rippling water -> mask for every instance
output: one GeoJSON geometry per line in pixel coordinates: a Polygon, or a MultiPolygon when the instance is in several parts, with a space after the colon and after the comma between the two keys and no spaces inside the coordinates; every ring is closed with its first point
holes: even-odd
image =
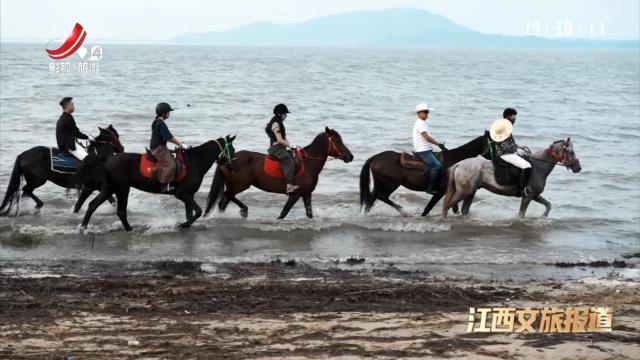
{"type": "MultiPolygon", "coordinates": [[[[285,222],[275,220],[287,198],[251,189],[238,197],[249,206],[249,219],[241,220],[233,203],[225,214],[214,213],[187,232],[173,229],[184,216],[182,203],[171,197],[132,192],[129,203],[129,218],[136,231],[125,235],[113,209],[105,206],[93,217],[91,231],[100,236],[93,248],[77,228],[82,216],[70,214],[74,196],[49,183],[36,191],[46,206],[34,216],[30,199],[22,202],[23,217],[0,219],[3,230],[39,234],[44,240],[35,250],[0,247],[0,257],[25,259],[72,258],[187,258],[214,261],[262,260],[279,256],[324,261],[360,254],[374,262],[441,263],[536,263],[612,259],[640,249],[640,67],[638,50],[382,50],[249,48],[105,45],[99,74],[50,74],[49,61],[39,44],[2,44],[0,84],[0,184],[3,196],[15,156],[34,145],[53,145],[61,97],[74,96],[76,121],[84,132],[96,135],[98,126],[115,125],[128,152],[141,152],[148,141],[155,103],[166,100],[177,108],[168,123],[175,135],[191,146],[232,132],[238,135],[235,148],[265,152],[267,139],[263,129],[274,103],[284,102],[289,106],[288,135],[294,144],[305,145],[327,125],[339,131],[356,158],[352,163],[328,161],[314,195],[315,220],[306,220],[301,202],[296,205],[285,222]],[[543,207],[532,203],[526,221],[515,220],[519,201],[480,191],[471,210],[471,220],[441,219],[438,205],[428,218],[418,217],[428,195],[400,190],[392,196],[416,217],[403,218],[386,205],[378,203],[369,217],[358,213],[358,175],[363,161],[383,149],[410,150],[414,105],[425,100],[436,109],[429,120],[432,133],[452,148],[477,137],[510,105],[520,112],[515,131],[517,141],[536,150],[547,146],[553,141],[571,136],[584,170],[577,175],[557,167],[550,176],[545,194],[554,206],[549,219],[540,219],[543,207]]],[[[213,170],[203,184],[197,201],[204,206],[213,170]]]]}

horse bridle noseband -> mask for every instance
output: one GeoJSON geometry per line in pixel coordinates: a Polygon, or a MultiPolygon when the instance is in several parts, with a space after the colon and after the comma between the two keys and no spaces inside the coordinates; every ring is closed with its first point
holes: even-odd
{"type": "Polygon", "coordinates": [[[569,168],[573,165],[579,161],[576,159],[569,160],[567,159],[566,150],[566,146],[563,146],[562,152],[558,153],[553,150],[553,144],[547,148],[547,153],[548,153],[556,160],[556,164],[559,164],[569,168]]]}

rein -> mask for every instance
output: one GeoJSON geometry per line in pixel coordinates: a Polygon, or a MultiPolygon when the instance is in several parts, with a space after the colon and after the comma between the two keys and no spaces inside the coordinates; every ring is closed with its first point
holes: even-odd
{"type": "Polygon", "coordinates": [[[229,160],[231,161],[232,160],[229,152],[229,144],[225,137],[224,141],[224,145],[223,147],[217,139],[214,139],[215,143],[219,146],[220,150],[221,150],[218,156],[218,160],[219,160],[224,156],[229,160]]]}

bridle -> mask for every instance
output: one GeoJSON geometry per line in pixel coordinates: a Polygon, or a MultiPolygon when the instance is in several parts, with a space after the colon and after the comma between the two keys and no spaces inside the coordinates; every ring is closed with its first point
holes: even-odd
{"type": "Polygon", "coordinates": [[[224,156],[230,163],[232,160],[229,148],[230,144],[227,140],[228,139],[224,138],[224,146],[222,146],[218,140],[214,140],[217,145],[219,146],[220,150],[220,152],[217,160],[220,161],[224,156]]]}
{"type": "MultiPolygon", "coordinates": [[[[112,148],[114,151],[118,152],[118,150],[124,151],[124,147],[121,145],[117,146],[114,142],[95,139],[93,142],[98,143],[105,144],[109,144],[112,148]]],[[[115,139],[119,141],[119,137],[115,132],[108,128],[106,128],[102,130],[104,130],[108,131],[111,135],[113,139],[115,139]]]]}
{"type": "Polygon", "coordinates": [[[552,144],[546,149],[547,153],[551,155],[555,160],[556,164],[562,165],[569,168],[579,162],[577,159],[569,159],[567,155],[567,147],[565,144],[560,152],[554,151],[554,145],[552,144]]]}
{"type": "MultiPolygon", "coordinates": [[[[337,155],[332,157],[339,158],[340,158],[344,155],[343,153],[335,143],[333,137],[326,132],[324,134],[326,135],[327,141],[327,146],[328,150],[327,153],[327,157],[331,156],[329,154],[334,150],[337,155]]],[[[306,151],[302,150],[301,151],[302,155],[307,158],[317,160],[326,160],[326,156],[325,158],[320,157],[316,157],[309,155],[306,151]]]]}

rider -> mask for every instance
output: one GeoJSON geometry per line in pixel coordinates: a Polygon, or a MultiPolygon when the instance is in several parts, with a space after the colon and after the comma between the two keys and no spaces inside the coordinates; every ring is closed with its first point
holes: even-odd
{"type": "Polygon", "coordinates": [[[75,109],[72,99],[72,97],[64,97],[59,103],[63,110],[63,112],[57,121],[56,130],[56,137],[58,148],[61,152],[67,152],[71,154],[76,158],[81,161],[88,155],[84,148],[75,145],[76,139],[89,139],[89,137],[81,132],[78,128],[72,115],[75,109]]]}
{"type": "Polygon", "coordinates": [[[495,142],[496,152],[501,159],[514,166],[521,169],[518,182],[518,193],[526,195],[531,190],[526,186],[531,168],[531,164],[521,156],[523,153],[524,148],[518,146],[515,141],[512,134],[512,128],[516,121],[517,111],[512,108],[506,108],[503,113],[503,118],[495,121],[492,125],[490,132],[491,137],[495,142]]]}
{"type": "Polygon", "coordinates": [[[167,147],[167,142],[170,142],[183,148],[187,147],[170,133],[165,121],[169,118],[170,112],[174,110],[167,102],[157,103],[156,110],[156,117],[151,126],[152,132],[150,143],[150,147],[152,154],[157,160],[156,167],[156,174],[158,181],[167,187],[162,187],[162,192],[171,192],[171,182],[175,179],[176,164],[167,147]]]}
{"type": "Polygon", "coordinates": [[[269,155],[279,160],[281,164],[281,168],[285,179],[287,194],[295,192],[299,187],[293,184],[293,180],[295,173],[295,161],[290,144],[286,136],[286,130],[283,123],[286,118],[289,111],[285,104],[279,104],[275,106],[273,111],[274,115],[266,126],[265,130],[270,139],[270,146],[267,151],[269,155]]]}
{"type": "Polygon", "coordinates": [[[417,114],[417,118],[414,124],[413,131],[413,141],[414,151],[418,157],[430,167],[430,178],[427,187],[427,192],[432,193],[439,192],[437,181],[442,165],[433,152],[432,144],[444,149],[444,144],[437,141],[430,135],[426,121],[432,108],[429,108],[427,104],[421,103],[416,106],[415,111],[417,114]]]}

